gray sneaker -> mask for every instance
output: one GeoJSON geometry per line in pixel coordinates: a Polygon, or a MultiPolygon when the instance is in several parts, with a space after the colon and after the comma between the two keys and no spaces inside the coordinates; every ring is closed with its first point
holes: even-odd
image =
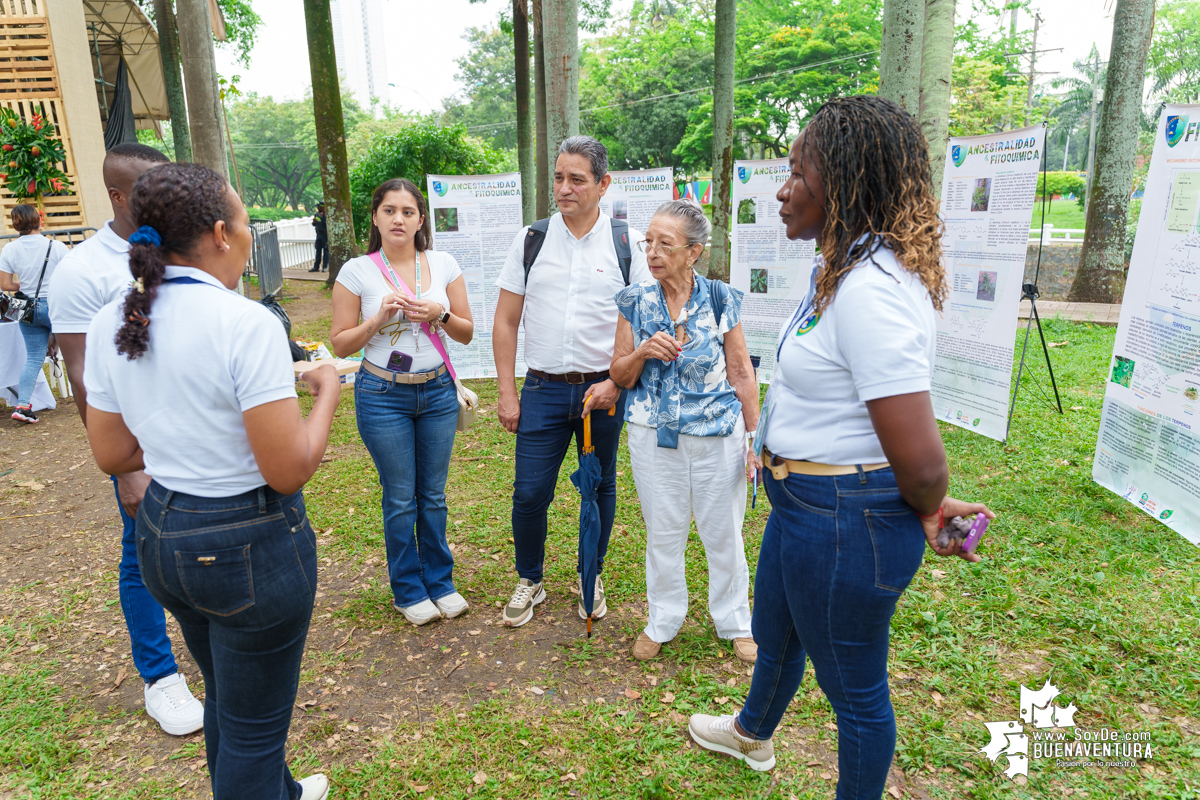
{"type": "Polygon", "coordinates": [[[714,716],[702,714],[693,714],[689,721],[689,731],[694,741],[703,749],[727,754],[742,760],[755,771],[767,771],[772,769],[776,762],[771,739],[757,740],[742,736],[735,731],[733,715],[714,716]]]}
{"type": "Polygon", "coordinates": [[[527,579],[521,578],[510,600],[503,613],[502,620],[504,625],[510,627],[519,627],[532,619],[535,606],[545,601],[546,595],[541,582],[535,584],[527,579]]]}
{"type": "MultiPolygon", "coordinates": [[[[597,574],[595,585],[595,590],[593,608],[592,619],[597,620],[601,619],[607,614],[607,607],[604,590],[601,577],[597,574]]],[[[584,607],[582,589],[582,576],[577,576],[577,586],[579,593],[577,604],[577,608],[579,616],[582,620],[586,620],[588,616],[584,607]]]]}

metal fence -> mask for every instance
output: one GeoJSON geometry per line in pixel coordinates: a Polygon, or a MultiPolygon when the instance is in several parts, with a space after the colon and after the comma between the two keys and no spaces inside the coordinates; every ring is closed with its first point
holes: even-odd
{"type": "MultiPolygon", "coordinates": [[[[91,227],[82,227],[53,230],[42,230],[41,233],[49,238],[62,242],[69,247],[73,247],[88,238],[90,233],[95,233],[96,229],[91,227]]],[[[0,236],[0,248],[9,241],[18,238],[21,234],[14,233],[0,236]]]]}
{"type": "Polygon", "coordinates": [[[277,294],[283,287],[282,262],[278,232],[273,222],[265,220],[252,220],[251,225],[254,244],[251,260],[247,268],[249,273],[257,277],[259,283],[260,297],[277,294]]]}
{"type": "Polygon", "coordinates": [[[315,262],[315,248],[313,239],[289,239],[280,238],[279,242],[282,261],[284,269],[309,269],[315,262]]]}

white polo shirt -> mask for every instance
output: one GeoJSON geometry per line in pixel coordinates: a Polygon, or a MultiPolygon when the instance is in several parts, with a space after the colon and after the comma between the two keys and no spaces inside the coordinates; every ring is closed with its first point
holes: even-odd
{"type": "Polygon", "coordinates": [[[286,334],[278,319],[264,307],[224,287],[208,273],[189,267],[167,266],[165,278],[188,277],[203,283],[163,283],[151,308],[148,351],[133,361],[118,353],[114,339],[122,323],[122,300],[104,306],[88,330],[84,372],[88,406],[120,415],[143,449],[146,472],[168,489],[202,497],[226,497],[241,494],[265,484],[249,444],[242,415],[246,410],[281,399],[296,397],[294,373],[286,334]]]}
{"type": "Polygon", "coordinates": [[[779,457],[837,465],[872,464],[887,461],[865,406],[869,400],[929,390],[936,345],[936,316],[929,294],[921,280],[900,265],[892,251],[884,246],[870,259],[846,274],[833,300],[814,325],[785,326],[776,378],[770,394],[771,410],[765,441],[766,448],[779,457]]]}
{"type": "MultiPolygon", "coordinates": [[[[594,227],[581,238],[576,238],[567,227],[560,213],[553,216],[540,252],[531,268],[527,285],[524,273],[524,245],[528,226],[516,236],[496,283],[499,288],[524,296],[524,357],[527,367],[552,374],[606,372],[611,366],[618,314],[614,296],[625,287],[612,238],[611,219],[601,212],[594,227]]],[[[632,256],[630,286],[652,279],[644,255],[636,246],[643,234],[631,228],[629,233],[632,256]]]]}
{"type": "Polygon", "coordinates": [[[40,292],[40,298],[47,298],[51,278],[61,260],[70,252],[65,244],[48,238],[38,233],[23,235],[7,243],[0,252],[0,272],[16,275],[22,292],[32,298],[38,290],[38,282],[42,281],[40,292]],[[45,273],[41,275],[44,263],[45,273]]]}
{"type": "Polygon", "coordinates": [[[111,220],[90,238],[72,248],[58,265],[49,290],[49,308],[52,326],[55,333],[87,333],[90,324],[102,307],[116,299],[123,298],[133,280],[128,263],[129,243],[112,231],[111,220]]]}

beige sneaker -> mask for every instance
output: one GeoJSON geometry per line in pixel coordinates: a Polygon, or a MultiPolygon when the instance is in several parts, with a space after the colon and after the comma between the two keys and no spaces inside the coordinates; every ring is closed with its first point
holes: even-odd
{"type": "Polygon", "coordinates": [[[547,600],[542,582],[534,583],[521,577],[511,598],[502,615],[502,621],[505,626],[512,627],[520,627],[532,619],[534,612],[534,606],[547,600]]]}
{"type": "Polygon", "coordinates": [[[752,664],[756,662],[758,648],[752,637],[739,637],[732,639],[732,648],[737,659],[743,663],[752,664]]]}
{"type": "Polygon", "coordinates": [[[738,734],[734,728],[734,715],[713,716],[702,714],[693,714],[689,721],[689,731],[694,741],[703,749],[727,754],[743,761],[755,771],[767,771],[772,769],[776,763],[772,740],[755,740],[738,734]]]}
{"type": "Polygon", "coordinates": [[[658,656],[661,650],[661,643],[656,642],[643,632],[637,638],[632,649],[632,654],[635,659],[641,661],[647,661],[658,656]]]}
{"type": "MultiPolygon", "coordinates": [[[[592,619],[597,620],[601,619],[607,614],[607,607],[604,590],[601,577],[597,575],[595,584],[595,588],[592,619]]],[[[577,576],[577,587],[579,591],[577,602],[577,609],[580,619],[586,620],[588,616],[584,606],[582,590],[582,576],[577,576]]]]}

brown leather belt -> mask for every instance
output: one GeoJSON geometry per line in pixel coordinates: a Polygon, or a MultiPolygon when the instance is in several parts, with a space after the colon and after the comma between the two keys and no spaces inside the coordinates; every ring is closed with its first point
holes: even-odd
{"type": "Polygon", "coordinates": [[[791,460],[782,458],[771,453],[764,446],[762,454],[762,465],[770,471],[776,480],[784,480],[789,473],[817,476],[835,476],[856,474],[860,468],[864,472],[876,471],[891,466],[888,462],[866,465],[830,465],[816,462],[791,460]]]}
{"type": "Polygon", "coordinates": [[[608,379],[609,375],[608,371],[588,373],[573,372],[561,374],[552,374],[532,369],[527,369],[527,373],[542,380],[557,382],[563,382],[574,385],[578,385],[598,380],[608,379]]]}
{"type": "Polygon", "coordinates": [[[411,373],[397,372],[382,368],[364,359],[362,363],[362,368],[373,375],[391,383],[412,384],[424,384],[446,373],[448,368],[443,364],[434,370],[411,373]]]}

